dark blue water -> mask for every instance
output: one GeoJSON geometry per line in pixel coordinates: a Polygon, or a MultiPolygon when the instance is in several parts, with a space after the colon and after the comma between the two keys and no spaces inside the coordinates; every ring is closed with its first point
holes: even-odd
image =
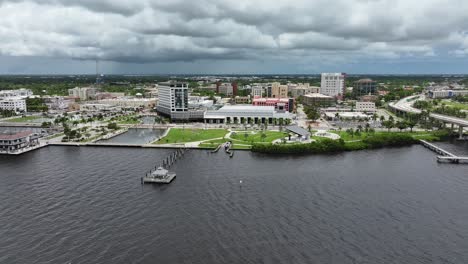
{"type": "Polygon", "coordinates": [[[163,129],[148,129],[140,128],[136,129],[131,127],[127,132],[107,140],[101,140],[97,143],[112,143],[135,144],[147,144],[152,142],[164,134],[165,130],[163,129]]]}
{"type": "Polygon", "coordinates": [[[0,156],[0,263],[270,263],[468,263],[468,166],[436,163],[435,154],[420,146],[405,148],[364,151],[341,154],[294,157],[274,157],[238,151],[231,160],[225,153],[209,154],[204,151],[191,151],[172,168],[179,175],[172,184],[165,186],[140,185],[140,177],[170,150],[92,147],[49,147],[17,157],[0,156]]]}

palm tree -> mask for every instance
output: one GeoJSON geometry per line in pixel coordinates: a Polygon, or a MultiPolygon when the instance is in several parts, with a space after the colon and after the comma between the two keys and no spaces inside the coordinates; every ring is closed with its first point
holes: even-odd
{"type": "Polygon", "coordinates": [[[367,123],[365,125],[365,131],[366,133],[369,132],[370,125],[371,124],[367,123]]]}
{"type": "Polygon", "coordinates": [[[267,136],[264,132],[261,133],[262,143],[264,141],[267,136]]]}
{"type": "Polygon", "coordinates": [[[338,121],[340,119],[340,115],[337,111],[337,113],[335,113],[335,117],[338,121]]]}
{"type": "Polygon", "coordinates": [[[362,127],[363,129],[362,125],[358,125],[357,127],[357,131],[362,131],[362,127]]]}

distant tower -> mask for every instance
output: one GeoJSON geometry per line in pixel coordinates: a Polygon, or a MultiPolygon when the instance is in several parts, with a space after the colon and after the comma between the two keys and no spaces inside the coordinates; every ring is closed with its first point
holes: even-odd
{"type": "Polygon", "coordinates": [[[98,86],[100,86],[101,85],[103,81],[102,77],[104,77],[100,74],[99,63],[99,59],[96,59],[96,81],[95,85],[98,86]]]}

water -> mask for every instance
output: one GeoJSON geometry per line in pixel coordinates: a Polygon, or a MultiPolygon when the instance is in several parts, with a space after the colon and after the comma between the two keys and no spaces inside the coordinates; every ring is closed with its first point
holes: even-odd
{"type": "Polygon", "coordinates": [[[107,140],[101,140],[97,143],[112,143],[135,144],[145,144],[150,143],[154,141],[159,137],[163,135],[165,131],[164,129],[145,129],[137,128],[139,129],[130,128],[127,132],[107,140]]]}
{"type": "Polygon", "coordinates": [[[191,151],[172,168],[178,175],[174,182],[165,186],[140,185],[140,177],[171,150],[128,148],[85,147],[48,147],[16,157],[0,155],[0,263],[270,263],[468,263],[468,165],[438,164],[433,153],[421,146],[347,153],[337,155],[293,156],[270,156],[237,151],[231,160],[225,153],[209,154],[205,151],[191,151]]]}

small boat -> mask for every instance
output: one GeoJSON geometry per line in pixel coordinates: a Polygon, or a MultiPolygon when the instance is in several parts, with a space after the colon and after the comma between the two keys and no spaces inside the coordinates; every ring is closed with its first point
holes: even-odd
{"type": "Polygon", "coordinates": [[[158,183],[167,184],[171,182],[172,180],[176,178],[176,174],[172,172],[170,172],[162,167],[158,167],[156,170],[149,173],[145,176],[141,178],[143,184],[144,183],[158,183]]]}

